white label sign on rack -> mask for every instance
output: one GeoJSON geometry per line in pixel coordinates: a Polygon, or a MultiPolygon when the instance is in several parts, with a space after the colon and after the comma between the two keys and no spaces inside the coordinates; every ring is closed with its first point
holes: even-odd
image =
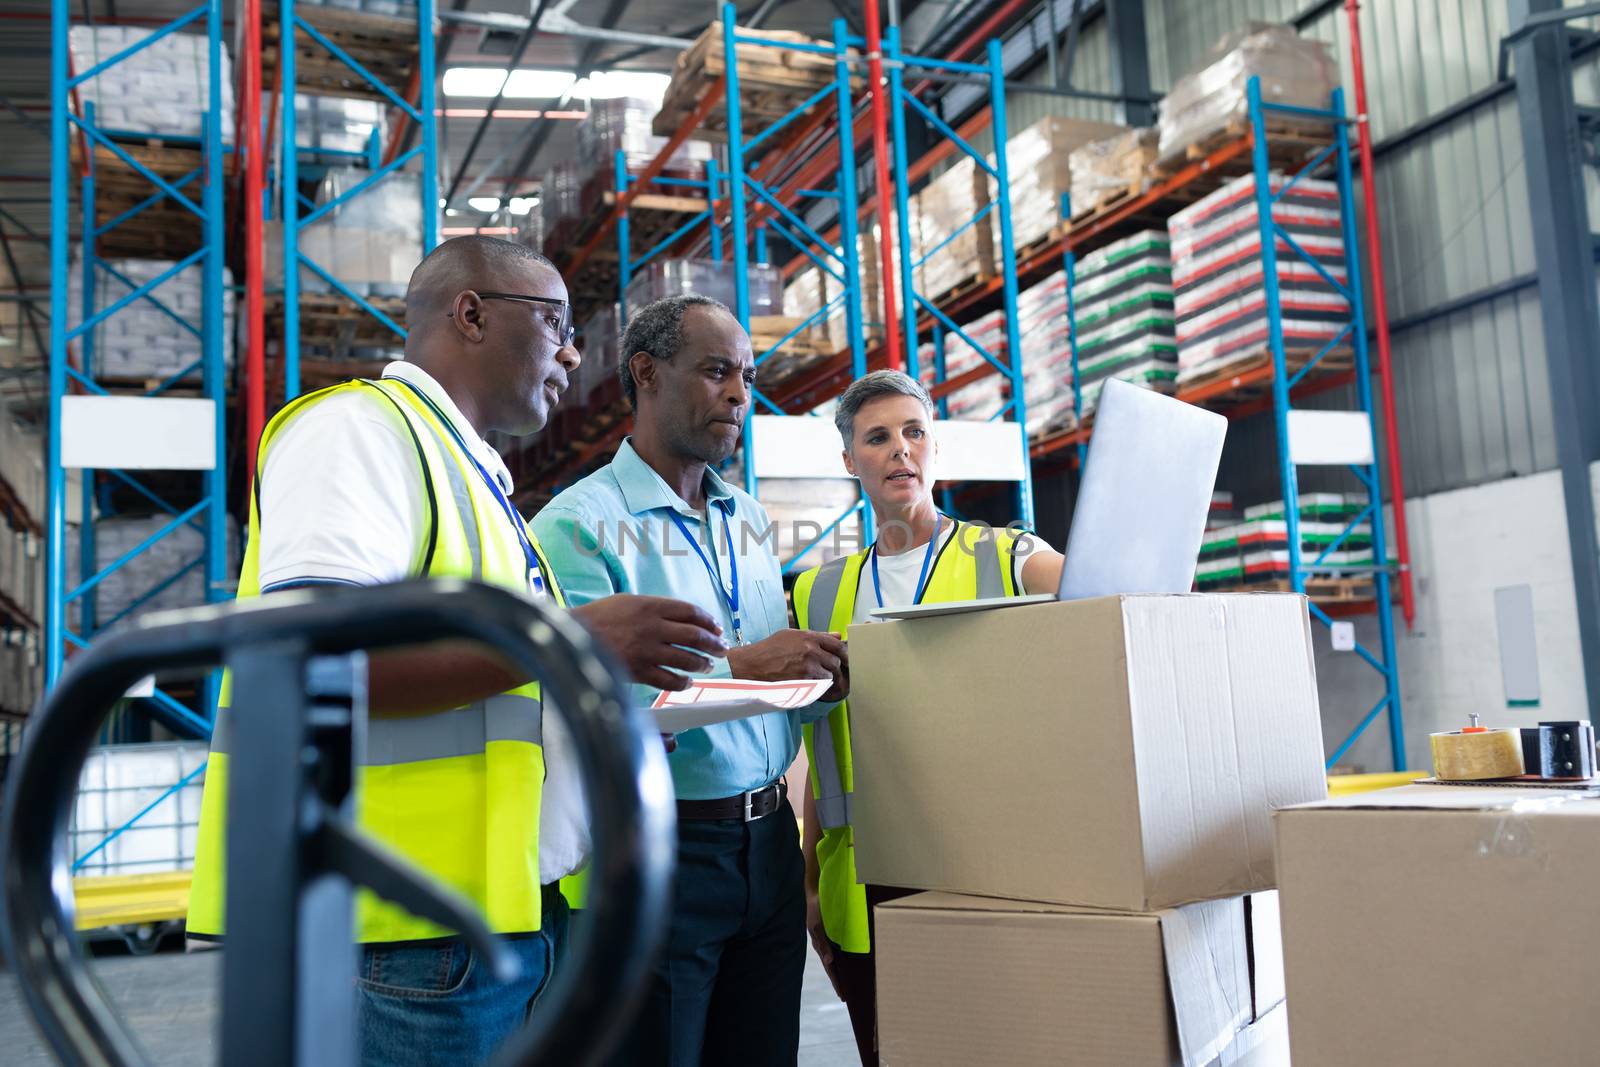
{"type": "Polygon", "coordinates": [[[108,469],[210,470],[216,463],[215,404],[211,399],[195,398],[102,396],[67,396],[62,398],[61,455],[64,468],[108,469]]]}
{"type": "MultiPolygon", "coordinates": [[[[768,416],[753,416],[752,430],[757,478],[848,478],[841,456],[841,438],[830,417],[768,416]]],[[[957,481],[1021,481],[1026,474],[1027,464],[1022,431],[1014,421],[939,420],[934,426],[940,450],[935,466],[935,477],[957,481]]]]}
{"type": "Polygon", "coordinates": [[[1372,429],[1369,414],[1359,411],[1291,410],[1288,414],[1288,449],[1291,462],[1297,465],[1366,465],[1374,462],[1372,429]]]}

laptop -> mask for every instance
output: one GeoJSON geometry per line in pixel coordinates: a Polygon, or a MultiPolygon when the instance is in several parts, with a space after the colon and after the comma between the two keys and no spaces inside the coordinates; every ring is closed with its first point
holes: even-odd
{"type": "Polygon", "coordinates": [[[1055,593],[876,609],[873,618],[910,619],[1045,602],[1130,593],[1179,593],[1191,591],[1228,423],[1221,415],[1120,380],[1110,380],[1101,394],[1070,532],[1060,584],[1055,593]]]}

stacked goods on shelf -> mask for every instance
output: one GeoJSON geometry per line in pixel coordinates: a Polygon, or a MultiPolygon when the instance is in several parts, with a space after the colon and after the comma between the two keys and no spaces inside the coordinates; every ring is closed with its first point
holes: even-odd
{"type": "MultiPolygon", "coordinates": [[[[184,380],[199,382],[201,375],[202,341],[200,332],[204,309],[204,265],[195,262],[152,290],[149,299],[136,300],[102,321],[92,331],[92,343],[79,346],[90,374],[97,379],[145,382],[186,372],[184,380]]],[[[158,259],[99,260],[105,268],[96,273],[94,309],[105,309],[172,268],[176,264],[158,259]]],[[[82,264],[75,260],[69,271],[69,328],[76,328],[83,318],[82,264]]],[[[223,338],[232,337],[235,303],[231,272],[223,268],[223,338]]],[[[223,342],[223,360],[231,366],[233,345],[223,342]]]]}
{"type": "MultiPolygon", "coordinates": [[[[650,164],[666,145],[669,138],[652,133],[652,121],[660,109],[660,101],[631,97],[592,100],[586,117],[577,124],[578,158],[607,178],[605,187],[611,189],[614,176],[616,151],[623,151],[629,172],[641,171],[650,164]]],[[[689,141],[680,146],[668,159],[662,173],[668,176],[699,179],[704,177],[705,164],[711,157],[711,146],[703,142],[689,141]]]]}
{"type": "Polygon", "coordinates": [[[1060,221],[1060,197],[1073,186],[1075,153],[1082,146],[1126,133],[1126,128],[1115,125],[1054,116],[1042,119],[1007,140],[1007,159],[1011,198],[1013,239],[1016,246],[1022,248],[1048,236],[1060,221]]]}
{"type": "MultiPolygon", "coordinates": [[[[295,94],[295,142],[300,148],[345,154],[369,152],[376,135],[377,145],[383,145],[386,129],[386,106],[377,100],[301,94],[295,94]]],[[[263,94],[262,114],[271,114],[275,98],[263,94]]]]}
{"type": "Polygon", "coordinates": [[[16,714],[30,711],[38,702],[42,693],[43,661],[39,634],[30,628],[0,624],[0,711],[16,714]]]}
{"type": "MultiPolygon", "coordinates": [[[[860,513],[842,520],[834,531],[823,536],[846,511],[860,499],[859,484],[852,478],[762,478],[758,483],[758,496],[776,530],[774,550],[781,565],[787,567],[808,544],[820,537],[820,543],[806,555],[802,569],[863,548],[860,513]]],[[[737,459],[722,476],[731,484],[740,484],[742,469],[737,459]]],[[[753,531],[752,539],[766,531],[753,531]]],[[[831,424],[831,415],[823,415],[828,420],[831,424]]]]}
{"type": "Polygon", "coordinates": [[[296,0],[297,5],[324,7],[384,16],[415,19],[417,8],[415,0],[296,0]]]}
{"type": "MultiPolygon", "coordinates": [[[[795,273],[784,289],[783,314],[788,317],[804,320],[816,314],[828,303],[838,298],[843,288],[841,283],[814,265],[795,273]]],[[[844,350],[848,345],[846,316],[842,303],[812,326],[812,337],[828,350],[835,353],[844,350]]]]}
{"type": "MultiPolygon", "coordinates": [[[[82,107],[93,104],[95,125],[106,131],[198,138],[204,134],[204,117],[209,105],[208,39],[201,33],[167,33],[78,86],[74,93],[82,107]]],[[[69,37],[73,69],[80,74],[126,50],[158,36],[157,31],[134,27],[73,25],[69,37]]],[[[234,130],[233,76],[225,45],[221,56],[222,139],[230,141],[234,130]]]]}
{"type": "MultiPolygon", "coordinates": [[[[22,424],[14,419],[4,403],[0,401],[0,482],[4,482],[25,514],[36,519],[46,513],[47,483],[44,466],[45,444],[38,434],[25,429],[22,424]]],[[[0,512],[7,509],[0,503],[0,512]]]]}
{"type": "MultiPolygon", "coordinates": [[[[631,280],[624,294],[624,303],[629,314],[654,301],[674,296],[695,295],[710,297],[733,309],[736,303],[734,261],[685,258],[658,258],[642,266],[631,280]]],[[[748,287],[749,313],[752,318],[783,315],[784,290],[781,270],[767,265],[747,264],[746,281],[748,287]]]]}
{"type": "MultiPolygon", "coordinates": [[[[413,173],[391,173],[301,231],[300,250],[359,295],[402,299],[411,274],[421,259],[423,219],[419,176],[413,173]]],[[[371,172],[359,167],[330,168],[324,176],[316,199],[319,204],[330,202],[371,177],[371,172]]],[[[330,290],[325,280],[307,270],[302,272],[303,283],[309,291],[322,292],[330,290]]]]}
{"type": "Polygon", "coordinates": [[[1065,272],[1057,272],[1019,294],[1017,313],[1023,360],[1024,397],[1026,405],[1026,427],[1030,438],[1076,426],[1065,272]]]}
{"type": "Polygon", "coordinates": [[[1140,128],[1125,131],[1109,138],[1087,143],[1072,152],[1068,162],[1070,177],[1070,209],[1074,217],[1079,217],[1123,196],[1139,194],[1146,187],[1149,170],[1156,157],[1156,136],[1154,128],[1140,128]]]}
{"type": "Polygon", "coordinates": [[[617,377],[619,372],[622,326],[620,308],[616,303],[607,304],[585,321],[580,330],[577,342],[582,354],[582,361],[576,373],[569,378],[567,395],[562,399],[565,406],[572,407],[587,403],[590,396],[617,377]]]}
{"type": "Polygon", "coordinates": [[[1210,530],[1237,523],[1239,513],[1235,506],[1233,494],[1228,491],[1214,491],[1207,517],[1206,528],[1210,530]]]}
{"type": "Polygon", "coordinates": [[[540,209],[543,220],[543,251],[548,256],[561,256],[569,252],[581,221],[581,199],[584,170],[576,161],[562,160],[544,174],[541,184],[540,209]]]}
{"type": "Polygon", "coordinates": [[[951,167],[932,180],[913,198],[917,214],[912,229],[913,259],[920,264],[921,277],[917,281],[919,291],[934,301],[971,280],[992,278],[996,271],[998,240],[998,218],[993,210],[972,225],[972,220],[991,199],[992,178],[964,153],[951,167]]]}
{"type": "Polygon", "coordinates": [[[1160,231],[1143,231],[1098,249],[1076,261],[1073,294],[1083,414],[1092,412],[1106,381],[1114,378],[1163,392],[1174,392],[1178,369],[1172,280],[1173,271],[1167,234],[1160,231]]]}
{"type": "MultiPolygon", "coordinates": [[[[748,136],[776,122],[835,78],[835,59],[828,55],[740,42],[736,47],[743,133],[748,136]]],[[[653,132],[667,138],[684,125],[705,96],[727,72],[722,23],[714,21],[688,49],[679,53],[660,111],[653,120],[653,132]]],[[[719,103],[691,135],[702,140],[723,142],[727,140],[726,107],[719,103]]],[[[794,32],[739,28],[741,37],[760,37],[774,42],[832,46],[794,32]]],[[[815,106],[830,107],[832,97],[815,106]]]]}
{"type": "Polygon", "coordinates": [[[854,856],[858,877],[868,884],[924,891],[875,907],[879,1046],[886,1064],[1067,1063],[1097,1067],[1206,1067],[1253,1062],[1239,1057],[1259,1023],[1282,1011],[1283,987],[1272,829],[1274,807],[1327,795],[1313,653],[1305,607],[1296,596],[1127,596],[1023,606],[967,616],[958,628],[911,619],[851,627],[854,856]],[[967,960],[983,981],[951,980],[940,960],[967,960]],[[968,708],[990,706],[976,744],[968,708]],[[1083,658],[1039,655],[1042,648],[1094,649],[1083,658]]]}
{"type": "MultiPolygon", "coordinates": [[[[1269,348],[1270,338],[1260,224],[1254,176],[1247,173],[1170,217],[1177,324],[1180,382],[1189,382],[1254,360],[1269,348]]],[[[1274,238],[1284,349],[1310,357],[1339,335],[1351,317],[1347,302],[1313,264],[1304,261],[1281,232],[1274,238]]],[[[1303,178],[1272,204],[1272,220],[1342,286],[1347,281],[1340,221],[1339,193],[1336,183],[1303,178]]],[[[1272,195],[1281,193],[1290,180],[1274,173],[1267,181],[1272,195]]]]}
{"type": "MultiPolygon", "coordinates": [[[[197,519],[194,524],[182,524],[127,560],[83,596],[94,597],[96,626],[101,628],[154,611],[200,605],[207,602],[204,561],[204,520],[197,519]],[[158,592],[141,602],[140,598],[164,585],[158,592]]],[[[123,558],[166,526],[172,517],[164,514],[147,516],[113,516],[99,519],[94,525],[96,571],[123,558]]],[[[75,587],[87,577],[81,573],[78,526],[68,526],[66,566],[69,587],[75,587]]],[[[237,573],[237,523],[229,516],[225,539],[228,557],[223,572],[230,575],[237,573]]],[[[76,629],[80,626],[80,609],[77,601],[68,606],[68,624],[76,629]]]]}
{"type": "MultiPolygon", "coordinates": [[[[1252,77],[1259,77],[1263,102],[1321,109],[1327,109],[1338,71],[1328,43],[1299,36],[1291,26],[1254,23],[1223,36],[1197,69],[1179,78],[1159,106],[1159,156],[1164,160],[1184,155],[1190,148],[1201,149],[1217,134],[1238,134],[1248,120],[1247,86],[1252,77]]],[[[1272,125],[1291,123],[1293,119],[1274,112],[1269,120],[1272,125]]]]}
{"type": "MultiPolygon", "coordinates": [[[[1004,310],[996,309],[963,326],[966,339],[954,332],[944,334],[945,382],[973,370],[990,365],[974,344],[1004,366],[1006,359],[1006,340],[1004,310]]],[[[988,419],[1004,406],[1009,396],[1008,380],[995,371],[943,396],[948,419],[988,419]]],[[[923,384],[931,390],[936,384],[937,370],[934,352],[930,343],[919,349],[919,372],[923,384]]]]}
{"type": "Polygon", "coordinates": [[[0,404],[0,494],[0,712],[26,712],[37,702],[42,682],[42,661],[38,627],[45,616],[45,548],[37,524],[45,511],[46,487],[43,464],[44,442],[37,434],[26,432],[0,404]]]}
{"type": "MultiPolygon", "coordinates": [[[[1245,508],[1242,522],[1213,526],[1204,534],[1196,583],[1202,590],[1268,583],[1282,583],[1292,580],[1288,534],[1283,502],[1279,500],[1245,508]]],[[[1345,532],[1366,502],[1364,496],[1335,493],[1301,493],[1299,500],[1299,523],[1302,568],[1315,566],[1316,571],[1337,573],[1340,568],[1352,568],[1364,574],[1374,563],[1371,522],[1364,522],[1345,532]],[[1338,541],[1338,549],[1329,550],[1338,541]]]]}

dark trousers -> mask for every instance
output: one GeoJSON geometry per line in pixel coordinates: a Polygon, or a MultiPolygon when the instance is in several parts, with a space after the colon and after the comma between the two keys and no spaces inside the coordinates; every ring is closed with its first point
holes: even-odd
{"type": "MultiPolygon", "coordinates": [[[[859,1054],[863,1067],[877,1067],[879,1062],[877,1050],[875,952],[850,953],[833,943],[832,974],[848,1010],[859,1054]]],[[[870,944],[876,947],[875,916],[872,909],[884,902],[910,895],[917,891],[866,885],[870,944]]]]}
{"type": "Polygon", "coordinates": [[[770,816],[754,821],[680,821],[672,923],[665,952],[656,965],[643,1008],[612,1062],[619,1067],[702,1067],[781,1067],[797,1063],[800,1001],[807,946],[802,859],[795,816],[787,801],[770,816]]]}

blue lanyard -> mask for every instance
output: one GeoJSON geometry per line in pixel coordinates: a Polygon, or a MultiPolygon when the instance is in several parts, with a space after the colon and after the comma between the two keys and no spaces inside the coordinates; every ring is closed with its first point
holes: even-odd
{"type": "MultiPolygon", "coordinates": [[[[731,592],[723,587],[719,569],[715,568],[676,512],[668,509],[669,516],[700,559],[718,592],[724,599],[730,611],[736,644],[742,644],[742,630],[739,606],[740,595],[737,573],[737,559],[733,549],[728,511],[724,508],[724,531],[730,564],[731,592]]],[[[707,507],[706,520],[708,528],[711,522],[711,508],[707,507]]],[[[714,558],[714,549],[709,542],[714,542],[714,535],[708,541],[714,558]]]]}
{"type": "MultiPolygon", "coordinates": [[[[928,544],[920,570],[913,605],[921,603],[925,592],[931,563],[942,531],[943,515],[936,512],[936,528],[928,544]]],[[[879,579],[878,552],[875,542],[871,550],[871,568],[875,595],[879,609],[885,607],[881,594],[881,588],[879,579]]]]}
{"type": "Polygon", "coordinates": [[[542,593],[546,587],[539,558],[531,542],[524,524],[498,482],[477,459],[452,422],[420,389],[410,382],[403,379],[389,379],[396,381],[410,390],[434,412],[478,473],[514,529],[526,560],[527,572],[535,592],[542,593]]]}

